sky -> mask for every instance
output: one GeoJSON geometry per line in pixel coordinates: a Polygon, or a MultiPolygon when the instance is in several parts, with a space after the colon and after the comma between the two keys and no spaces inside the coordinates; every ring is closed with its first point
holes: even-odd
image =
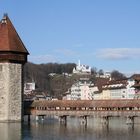
{"type": "Polygon", "coordinates": [[[140,73],[140,5],[140,0],[22,0],[0,0],[0,14],[1,20],[4,13],[7,13],[17,31],[29,52],[30,54],[28,58],[28,61],[38,64],[45,63],[78,63],[78,60],[80,60],[82,64],[88,65],[92,67],[96,67],[98,70],[102,69],[105,71],[110,71],[117,70],[124,73],[140,73]]]}

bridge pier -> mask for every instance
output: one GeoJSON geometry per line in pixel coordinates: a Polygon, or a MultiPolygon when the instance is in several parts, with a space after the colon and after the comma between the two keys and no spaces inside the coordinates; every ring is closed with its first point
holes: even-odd
{"type": "Polygon", "coordinates": [[[67,123],[67,116],[65,115],[61,116],[59,116],[60,123],[65,124],[67,123]]]}
{"type": "Polygon", "coordinates": [[[127,124],[134,124],[134,116],[127,116],[126,123],[127,124]]]}
{"type": "Polygon", "coordinates": [[[43,122],[45,115],[38,115],[35,117],[36,121],[42,120],[43,122]]]}
{"type": "Polygon", "coordinates": [[[42,115],[41,118],[42,121],[44,121],[45,115],[42,115]]]}
{"type": "Polygon", "coordinates": [[[30,115],[28,115],[28,123],[30,123],[31,117],[30,119],[30,115]]]}
{"type": "Polygon", "coordinates": [[[38,115],[35,117],[36,121],[40,120],[39,119],[39,116],[38,115]]]}
{"type": "Polygon", "coordinates": [[[102,117],[102,124],[108,125],[109,123],[109,116],[106,116],[102,117]]]}
{"type": "Polygon", "coordinates": [[[87,116],[83,116],[79,117],[81,118],[81,124],[83,125],[87,125],[87,116]]]}

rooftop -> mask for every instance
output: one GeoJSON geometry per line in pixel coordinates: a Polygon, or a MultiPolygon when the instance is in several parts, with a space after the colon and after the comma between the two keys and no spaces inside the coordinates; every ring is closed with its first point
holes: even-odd
{"type": "Polygon", "coordinates": [[[9,52],[20,53],[29,54],[23,43],[15,29],[7,14],[4,14],[4,15],[1,21],[0,22],[0,53],[5,52],[9,52]]]}

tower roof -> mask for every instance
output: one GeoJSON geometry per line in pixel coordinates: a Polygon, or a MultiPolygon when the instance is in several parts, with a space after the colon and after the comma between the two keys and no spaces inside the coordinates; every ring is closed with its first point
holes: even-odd
{"type": "Polygon", "coordinates": [[[29,54],[23,43],[15,29],[12,23],[7,15],[4,15],[2,20],[0,22],[0,53],[5,52],[21,53],[20,54],[22,53],[26,55],[28,55],[29,54]]]}

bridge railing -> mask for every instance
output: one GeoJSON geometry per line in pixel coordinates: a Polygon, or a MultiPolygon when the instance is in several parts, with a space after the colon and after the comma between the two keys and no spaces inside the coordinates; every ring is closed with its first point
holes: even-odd
{"type": "MultiPolygon", "coordinates": [[[[111,114],[116,114],[116,117],[121,111],[121,114],[127,112],[126,114],[130,113],[136,115],[134,114],[140,112],[140,100],[138,99],[134,99],[132,100],[89,100],[83,101],[85,100],[75,101],[62,101],[64,100],[50,101],[45,100],[43,101],[34,101],[30,103],[28,101],[28,103],[25,108],[26,113],[28,109],[28,113],[37,112],[55,112],[56,114],[57,110],[59,112],[78,112],[85,112],[91,114],[93,114],[95,111],[97,115],[98,112],[103,112],[104,114],[106,113],[110,114],[109,113],[112,112],[111,114]]],[[[26,102],[25,103],[26,105],[26,102]]]]}
{"type": "Polygon", "coordinates": [[[139,117],[140,115],[140,111],[100,111],[102,110],[98,111],[88,110],[83,111],[77,110],[72,110],[74,111],[70,110],[69,111],[67,110],[60,110],[62,111],[58,110],[33,110],[35,111],[31,111],[31,114],[36,116],[41,115],[48,115],[63,116],[87,116],[102,117],[107,116],[114,117],[125,116],[123,117],[132,116],[139,117]]]}

